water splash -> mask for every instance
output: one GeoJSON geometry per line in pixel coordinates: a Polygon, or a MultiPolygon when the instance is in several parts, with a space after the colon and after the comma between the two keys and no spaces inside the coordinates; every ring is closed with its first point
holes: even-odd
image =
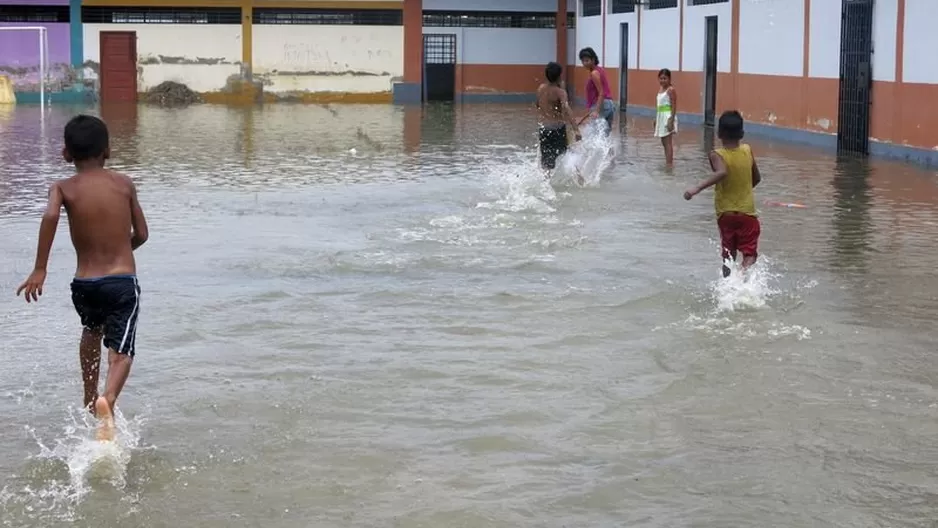
{"type": "Polygon", "coordinates": [[[140,415],[128,421],[119,410],[115,410],[116,439],[112,442],[100,442],[94,439],[97,422],[86,411],[74,408],[69,410],[67,422],[62,433],[50,443],[40,438],[35,429],[27,427],[27,432],[36,442],[40,452],[29,457],[25,475],[11,477],[0,491],[0,517],[27,518],[38,521],[71,520],[75,518],[78,507],[90,492],[98,488],[125,489],[127,468],[134,450],[138,447],[144,419],[140,415]]]}
{"type": "Polygon", "coordinates": [[[535,162],[517,156],[506,161],[491,161],[482,165],[488,183],[487,192],[494,201],[477,203],[478,208],[512,212],[530,211],[543,214],[555,213],[555,205],[559,200],[558,195],[551,186],[544,173],[535,162]]]}
{"type": "Polygon", "coordinates": [[[615,157],[615,143],[610,136],[605,135],[606,121],[596,118],[581,128],[582,140],[571,145],[566,153],[558,159],[557,167],[551,176],[551,183],[556,186],[570,186],[593,187],[598,186],[606,169],[610,167],[615,157]]]}
{"type": "Polygon", "coordinates": [[[723,278],[721,271],[717,270],[720,275],[711,285],[711,292],[718,312],[730,312],[747,309],[758,309],[765,306],[769,298],[780,292],[771,285],[778,276],[771,271],[771,261],[762,255],[755,264],[747,270],[742,269],[739,262],[728,260],[723,263],[732,270],[729,277],[723,278]]]}

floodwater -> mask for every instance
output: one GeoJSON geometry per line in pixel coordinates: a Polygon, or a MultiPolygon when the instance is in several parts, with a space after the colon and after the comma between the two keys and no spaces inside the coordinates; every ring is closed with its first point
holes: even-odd
{"type": "Polygon", "coordinates": [[[0,109],[0,304],[4,365],[0,372],[0,526],[244,527],[812,527],[933,527],[938,515],[938,362],[934,357],[938,308],[938,177],[898,163],[838,160],[825,152],[750,139],[765,176],[757,199],[805,204],[805,209],[762,205],[762,258],[749,283],[721,279],[710,191],[685,203],[682,189],[705,174],[706,135],[688,126],[681,130],[675,170],[665,170],[648,118],[620,123],[613,136],[619,155],[600,180],[584,186],[546,184],[536,170],[531,109],[520,106],[433,107],[407,110],[389,106],[280,106],[244,110],[220,107],[105,109],[113,134],[113,166],[134,176],[150,223],[151,241],[137,252],[142,301],[136,364],[118,407],[123,411],[119,444],[105,447],[91,441],[92,426],[81,411],[77,344],[80,328],[67,291],[75,260],[62,220],[44,298],[29,306],[12,293],[31,268],[47,184],[70,171],[60,158],[62,126],[76,109],[0,109]]]}

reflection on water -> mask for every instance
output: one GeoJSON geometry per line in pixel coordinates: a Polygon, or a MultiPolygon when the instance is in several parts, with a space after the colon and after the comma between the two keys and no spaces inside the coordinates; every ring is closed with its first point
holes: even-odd
{"type": "Polygon", "coordinates": [[[938,315],[936,176],[899,164],[838,160],[822,152],[750,138],[765,179],[757,191],[763,228],[758,274],[752,282],[722,281],[711,194],[686,203],[680,196],[686,185],[706,176],[713,131],[680,130],[674,170],[666,170],[650,119],[623,119],[613,137],[620,157],[591,187],[549,186],[537,168],[533,109],[527,106],[274,105],[247,109],[203,106],[175,110],[141,107],[0,109],[0,286],[10,296],[0,306],[0,326],[9,368],[0,369],[0,475],[0,525],[21,526],[708,526],[927,526],[937,518],[938,437],[934,318],[938,315]],[[86,440],[86,424],[68,409],[81,395],[75,350],[79,329],[67,292],[75,257],[60,229],[42,302],[28,306],[10,294],[32,267],[38,219],[49,183],[70,173],[61,156],[61,127],[80,109],[101,113],[112,128],[113,166],[134,176],[150,221],[151,239],[138,253],[143,299],[137,361],[122,403],[126,439],[119,453],[103,453],[86,440]],[[770,202],[803,202],[805,209],[773,207],[770,202]]]}

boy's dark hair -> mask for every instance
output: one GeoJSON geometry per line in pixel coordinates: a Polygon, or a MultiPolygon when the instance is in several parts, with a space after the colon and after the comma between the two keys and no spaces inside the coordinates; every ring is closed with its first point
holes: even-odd
{"type": "Polygon", "coordinates": [[[669,79],[673,78],[672,77],[672,73],[668,68],[664,68],[660,70],[659,71],[657,76],[660,77],[664,75],[669,79]]]}
{"type": "Polygon", "coordinates": [[[592,60],[594,64],[599,64],[599,59],[596,53],[593,48],[589,47],[584,47],[586,48],[581,49],[579,53],[579,59],[582,60],[588,58],[592,60]]]}
{"type": "Polygon", "coordinates": [[[65,149],[73,161],[84,161],[103,157],[109,146],[109,134],[105,123],[97,117],[86,115],[77,115],[70,120],[65,127],[64,132],[65,149]]]}
{"type": "Polygon", "coordinates": [[[546,65],[545,72],[545,77],[549,83],[557,83],[561,77],[562,71],[562,66],[555,62],[550,62],[546,65]]]}
{"type": "Polygon", "coordinates": [[[718,137],[722,140],[736,141],[741,140],[744,136],[744,120],[741,114],[735,110],[731,110],[721,114],[718,124],[718,137]]]}

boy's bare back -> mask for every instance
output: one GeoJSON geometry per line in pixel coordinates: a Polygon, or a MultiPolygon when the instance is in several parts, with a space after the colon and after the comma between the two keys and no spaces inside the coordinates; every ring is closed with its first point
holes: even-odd
{"type": "Polygon", "coordinates": [[[50,202],[56,192],[61,196],[61,202],[68,214],[71,238],[77,254],[77,264],[76,277],[82,278],[135,273],[136,269],[133,251],[145,240],[146,224],[137,196],[136,189],[128,176],[102,168],[98,170],[81,172],[54,185],[50,192],[50,202]]]}

